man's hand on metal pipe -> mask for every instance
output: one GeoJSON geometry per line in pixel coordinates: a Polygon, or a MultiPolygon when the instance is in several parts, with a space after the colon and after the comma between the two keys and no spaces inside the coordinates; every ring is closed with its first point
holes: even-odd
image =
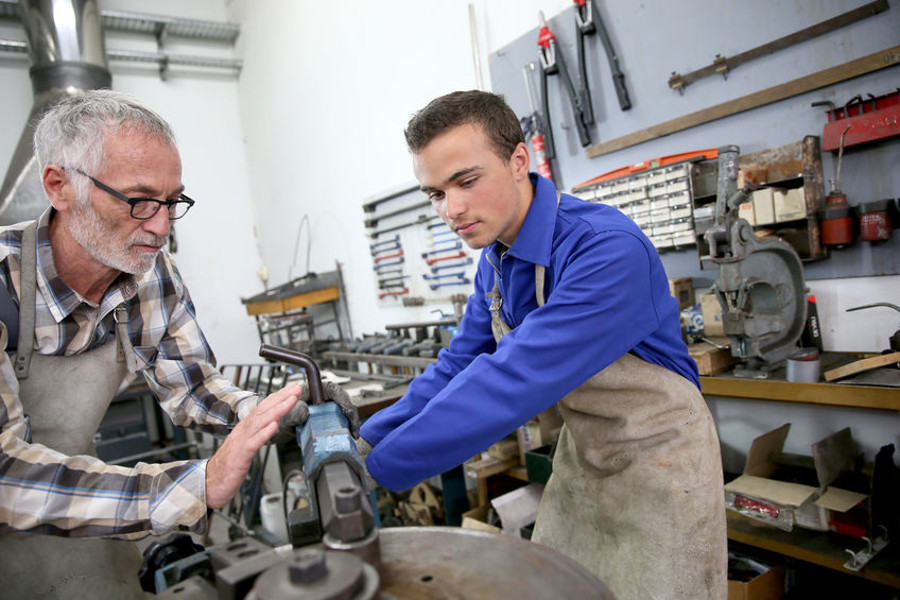
{"type": "MultiPolygon", "coordinates": [[[[360,421],[357,410],[349,395],[340,385],[330,381],[323,384],[323,391],[325,400],[333,401],[340,407],[343,414],[347,418],[350,432],[354,440],[359,438],[360,421]]],[[[275,442],[285,442],[296,439],[295,428],[305,423],[308,418],[309,412],[308,404],[309,398],[308,388],[304,388],[299,400],[289,413],[278,421],[279,434],[275,442]]]]}
{"type": "Polygon", "coordinates": [[[236,425],[206,465],[206,499],[208,507],[215,509],[226,505],[235,494],[245,479],[255,454],[264,445],[278,432],[278,423],[299,401],[302,391],[301,385],[292,383],[262,400],[257,407],[236,425]]]}

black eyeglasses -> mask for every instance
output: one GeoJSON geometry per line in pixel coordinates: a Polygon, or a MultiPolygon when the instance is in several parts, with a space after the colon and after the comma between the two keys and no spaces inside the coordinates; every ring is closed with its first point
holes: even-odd
{"type": "Polygon", "coordinates": [[[79,169],[64,167],[64,170],[75,172],[88,178],[95,186],[116,198],[130,205],[130,217],[139,220],[148,220],[156,214],[162,206],[166,206],[170,220],[177,220],[184,216],[194,204],[194,200],[182,193],[177,200],[159,200],[148,198],[130,198],[79,169]]]}

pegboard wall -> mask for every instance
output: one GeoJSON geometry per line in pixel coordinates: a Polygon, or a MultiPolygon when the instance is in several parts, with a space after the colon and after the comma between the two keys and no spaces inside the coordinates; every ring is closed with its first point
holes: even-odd
{"type": "MultiPolygon", "coordinates": [[[[595,122],[588,129],[589,145],[583,146],[566,88],[559,74],[548,76],[548,104],[556,154],[554,173],[558,187],[567,192],[594,178],[629,165],[701,149],[735,145],[747,154],[799,141],[808,135],[822,135],[827,119],[826,110],[810,106],[823,99],[841,106],[858,94],[881,94],[895,90],[899,67],[886,68],[679,131],[590,158],[588,148],[750,95],[896,46],[900,22],[900,10],[893,8],[817,38],[754,59],[723,76],[715,75],[690,83],[680,93],[668,86],[673,72],[686,73],[712,63],[717,55],[732,56],[860,7],[866,2],[843,0],[825,3],[802,0],[794,4],[772,3],[763,12],[757,4],[730,0],[714,4],[697,0],[647,0],[636,2],[592,0],[594,8],[603,19],[620,66],[632,106],[622,111],[605,50],[598,35],[585,37],[585,60],[595,122]]],[[[490,56],[492,91],[502,94],[521,119],[540,109],[539,19],[535,13],[535,28],[490,56]],[[529,100],[526,78],[534,93],[529,100]]],[[[900,162],[900,144],[897,139],[843,152],[842,185],[852,204],[900,196],[900,171],[891,166],[900,162]]],[[[900,236],[880,244],[860,243],[832,253],[829,259],[804,264],[807,280],[900,273],[900,236]]],[[[574,6],[556,15],[546,15],[548,27],[557,39],[557,48],[575,85],[580,83],[577,65],[577,29],[574,6]]],[[[716,271],[701,270],[696,248],[660,250],[670,277],[693,277],[698,288],[712,283],[716,271]]],[[[823,168],[828,177],[834,170],[837,152],[823,152],[823,168]]]]}
{"type": "Polygon", "coordinates": [[[479,253],[471,250],[439,219],[428,200],[416,185],[405,185],[397,190],[370,199],[363,207],[366,230],[369,237],[370,259],[374,275],[374,293],[380,306],[449,304],[453,295],[471,293],[479,253]]]}

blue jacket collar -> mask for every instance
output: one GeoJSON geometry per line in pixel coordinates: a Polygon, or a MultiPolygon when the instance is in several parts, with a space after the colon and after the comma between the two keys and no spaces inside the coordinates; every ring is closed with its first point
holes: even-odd
{"type": "MultiPolygon", "coordinates": [[[[512,256],[524,261],[542,265],[546,267],[550,265],[550,260],[557,208],[556,189],[552,182],[534,173],[529,174],[534,190],[534,197],[525,219],[513,243],[506,253],[512,256]]],[[[496,242],[487,249],[492,257],[499,260],[499,256],[501,244],[496,242]]]]}

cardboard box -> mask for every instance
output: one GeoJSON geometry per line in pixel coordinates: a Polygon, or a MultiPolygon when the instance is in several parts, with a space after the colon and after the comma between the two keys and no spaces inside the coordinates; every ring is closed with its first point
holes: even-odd
{"type": "Polygon", "coordinates": [[[756,225],[765,225],[775,223],[774,200],[774,190],[771,188],[764,188],[752,192],[752,201],[756,225]]]}
{"type": "Polygon", "coordinates": [[[704,334],[706,337],[719,336],[724,336],[724,329],[722,317],[722,309],[717,296],[713,293],[706,293],[701,296],[701,311],[703,318],[704,334]]]}
{"type": "Polygon", "coordinates": [[[683,310],[695,304],[695,299],[692,278],[679,278],[675,279],[669,279],[670,294],[678,300],[679,306],[679,310],[683,310]]]}
{"type": "Polygon", "coordinates": [[[828,531],[832,512],[847,512],[867,499],[868,495],[832,485],[841,475],[852,471],[851,463],[857,457],[849,428],[840,431],[813,445],[812,465],[804,469],[795,456],[790,462],[781,460],[784,443],[791,425],[786,424],[755,439],[752,443],[742,475],[725,485],[726,508],[786,531],[791,531],[795,526],[820,531],[828,531]],[[804,480],[808,483],[797,483],[804,480]]]}
{"type": "Polygon", "coordinates": [[[803,188],[797,188],[793,189],[776,191],[773,197],[774,202],[775,222],[781,222],[802,219],[807,216],[805,200],[805,196],[803,188]]]}
{"type": "Polygon", "coordinates": [[[487,522],[489,506],[482,505],[463,513],[461,526],[462,528],[499,533],[501,529],[487,522]]]}
{"type": "Polygon", "coordinates": [[[505,461],[518,456],[519,446],[517,440],[511,439],[503,439],[490,446],[487,451],[489,456],[502,461],[505,461]]]}
{"type": "Polygon", "coordinates": [[[767,565],[740,555],[729,553],[728,570],[729,574],[728,587],[728,600],[781,600],[785,593],[785,567],[767,565]]]}
{"type": "Polygon", "coordinates": [[[544,486],[536,483],[529,484],[497,497],[490,501],[500,520],[502,533],[516,537],[522,537],[521,529],[535,523],[538,510],[543,492],[544,486]]]}
{"type": "MultiPolygon", "coordinates": [[[[699,375],[711,375],[728,370],[732,366],[741,360],[733,356],[729,348],[718,348],[708,343],[697,343],[688,345],[689,355],[694,359],[698,366],[699,375]]],[[[720,345],[726,345],[730,343],[729,338],[715,336],[708,339],[720,345]]]]}

